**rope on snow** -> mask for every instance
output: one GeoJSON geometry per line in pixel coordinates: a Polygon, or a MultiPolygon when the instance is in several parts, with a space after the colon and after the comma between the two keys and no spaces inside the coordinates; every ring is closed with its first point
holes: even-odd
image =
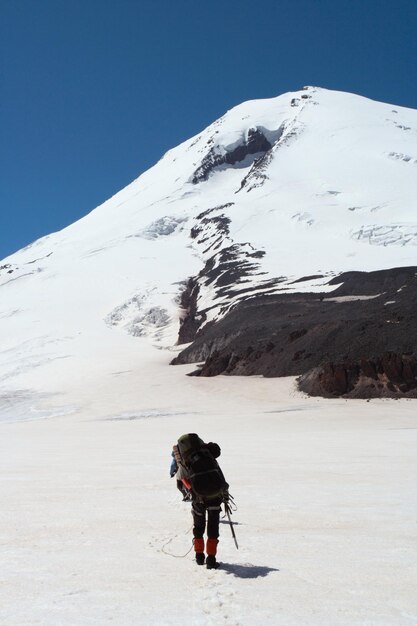
{"type": "MultiPolygon", "coordinates": [[[[192,540],[191,546],[187,552],[185,554],[181,555],[174,554],[165,550],[166,546],[168,546],[172,541],[178,537],[179,537],[179,533],[170,538],[162,545],[161,550],[164,554],[171,556],[175,558],[185,558],[192,550],[194,545],[194,541],[192,540]]],[[[192,530],[193,526],[191,526],[186,532],[187,535],[192,530]]]]}

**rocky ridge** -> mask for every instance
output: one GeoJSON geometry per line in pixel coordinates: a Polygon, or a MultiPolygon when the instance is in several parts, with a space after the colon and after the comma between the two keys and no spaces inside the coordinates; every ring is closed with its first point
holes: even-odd
{"type": "Polygon", "coordinates": [[[302,375],[299,388],[314,395],[347,395],[351,397],[365,397],[413,395],[415,386],[410,374],[417,343],[417,266],[371,272],[348,272],[330,280],[329,284],[338,286],[332,293],[288,293],[250,296],[236,304],[221,320],[208,324],[195,334],[194,341],[173,360],[173,364],[196,363],[200,366],[192,373],[197,376],[232,375],[252,375],[275,376],[302,375]],[[407,374],[401,379],[401,366],[407,374]],[[372,381],[364,380],[370,376],[372,381]]]}

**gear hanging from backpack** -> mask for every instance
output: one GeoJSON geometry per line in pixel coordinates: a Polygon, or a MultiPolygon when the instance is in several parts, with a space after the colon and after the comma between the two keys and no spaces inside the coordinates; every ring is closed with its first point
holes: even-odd
{"type": "Polygon", "coordinates": [[[239,548],[234,528],[234,523],[231,518],[232,513],[238,509],[236,505],[233,497],[229,494],[224,500],[224,504],[225,516],[227,516],[228,522],[229,523],[232,535],[236,548],[237,549],[239,548]]]}

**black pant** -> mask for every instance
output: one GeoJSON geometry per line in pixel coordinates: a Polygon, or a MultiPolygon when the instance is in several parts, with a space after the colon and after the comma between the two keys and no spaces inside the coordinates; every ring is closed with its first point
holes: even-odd
{"type": "Polygon", "coordinates": [[[192,502],[192,513],[194,522],[193,533],[195,538],[203,538],[206,526],[206,511],[207,513],[207,537],[217,539],[219,536],[219,520],[222,500],[219,497],[213,500],[205,502],[201,502],[194,500],[192,502]]]}

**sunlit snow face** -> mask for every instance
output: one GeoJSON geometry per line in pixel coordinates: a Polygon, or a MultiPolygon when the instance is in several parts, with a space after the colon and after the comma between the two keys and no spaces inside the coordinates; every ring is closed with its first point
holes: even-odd
{"type": "Polygon", "coordinates": [[[0,267],[1,310],[0,338],[3,352],[0,356],[1,383],[5,389],[39,389],[58,392],[68,382],[105,370],[112,381],[112,371],[134,370],[136,360],[146,353],[142,340],[165,350],[175,350],[179,329],[192,314],[197,329],[224,316],[236,303],[259,294],[332,291],[329,281],[343,271],[374,270],[415,264],[417,178],[414,173],[417,157],[415,153],[416,112],[343,93],[310,88],[267,100],[249,101],[231,110],[195,137],[168,152],[160,162],[94,211],[67,228],[42,239],[4,260],[0,267]],[[203,176],[192,179],[211,158],[213,167],[203,176]],[[112,366],[122,352],[129,365],[112,366]]]}

